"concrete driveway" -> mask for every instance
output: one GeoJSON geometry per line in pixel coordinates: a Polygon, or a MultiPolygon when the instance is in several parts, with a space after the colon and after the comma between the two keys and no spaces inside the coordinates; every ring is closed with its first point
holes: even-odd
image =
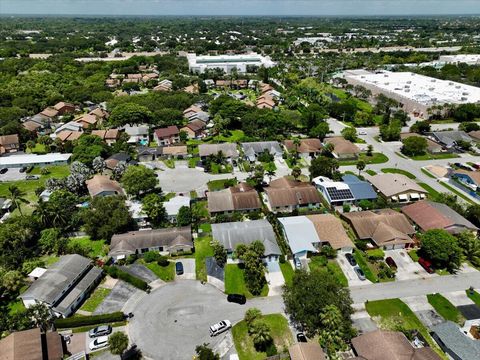
{"type": "Polygon", "coordinates": [[[429,274],[422,268],[420,264],[414,262],[408,254],[406,250],[396,249],[398,250],[389,250],[385,251],[385,257],[392,257],[397,265],[396,279],[399,281],[405,280],[418,279],[427,277],[438,276],[435,274],[429,274]]]}
{"type": "Polygon", "coordinates": [[[112,290],[94,312],[94,315],[109,313],[119,311],[121,311],[124,306],[129,299],[135,294],[142,291],[137,289],[131,285],[123,281],[119,280],[113,288],[112,290]]]}
{"type": "Polygon", "coordinates": [[[336,260],[346,277],[348,281],[348,283],[350,287],[363,285],[372,284],[368,279],[364,280],[363,281],[359,279],[353,268],[348,261],[343,253],[339,253],[336,260]]]}
{"type": "Polygon", "coordinates": [[[185,258],[187,259],[175,259],[175,262],[180,262],[183,264],[184,270],[184,274],[180,275],[176,275],[175,279],[189,279],[194,280],[196,279],[195,266],[195,259],[185,258]]]}
{"type": "Polygon", "coordinates": [[[457,307],[460,306],[471,305],[475,303],[467,296],[465,290],[460,290],[462,291],[457,291],[445,293],[441,294],[450,301],[453,305],[457,307]]]}
{"type": "Polygon", "coordinates": [[[267,262],[267,271],[265,275],[269,288],[268,296],[282,295],[282,288],[285,283],[285,281],[278,262],[267,262]]]}
{"type": "Polygon", "coordinates": [[[407,304],[412,311],[416,314],[419,319],[426,327],[430,327],[439,324],[445,320],[439,315],[428,301],[427,297],[424,295],[419,295],[421,296],[416,296],[401,298],[402,301],[407,304]]]}
{"type": "Polygon", "coordinates": [[[221,320],[228,319],[234,324],[243,319],[246,309],[256,307],[266,314],[283,312],[283,302],[280,296],[248,300],[246,306],[227,302],[225,295],[209,284],[202,285],[199,281],[187,280],[169,283],[153,291],[138,302],[134,310],[135,315],[129,323],[128,330],[131,342],[137,344],[146,358],[171,360],[182,359],[180,360],[191,359],[198,344],[209,343],[213,349],[225,352],[228,344],[228,332],[211,339],[208,332],[209,326],[221,320]]]}
{"type": "Polygon", "coordinates": [[[373,331],[377,330],[378,328],[375,322],[372,320],[365,307],[365,303],[359,303],[357,304],[353,304],[352,307],[355,310],[351,317],[353,324],[354,328],[358,330],[359,335],[373,331]]]}
{"type": "Polygon", "coordinates": [[[149,269],[145,266],[141,264],[137,263],[136,263],[126,266],[121,266],[121,269],[128,273],[141,279],[149,283],[158,279],[158,277],[149,269]]]}

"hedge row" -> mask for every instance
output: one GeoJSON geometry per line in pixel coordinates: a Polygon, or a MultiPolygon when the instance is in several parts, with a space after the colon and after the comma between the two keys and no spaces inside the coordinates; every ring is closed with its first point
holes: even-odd
{"type": "Polygon", "coordinates": [[[56,328],[71,328],[83,326],[100,324],[105,323],[125,321],[125,315],[121,312],[115,312],[111,313],[99,315],[85,316],[66,318],[59,318],[54,321],[56,328]]]}
{"type": "Polygon", "coordinates": [[[107,273],[109,275],[113,278],[117,278],[122,280],[144,291],[149,291],[150,287],[147,282],[126,272],[115,266],[104,266],[104,269],[107,273]]]}

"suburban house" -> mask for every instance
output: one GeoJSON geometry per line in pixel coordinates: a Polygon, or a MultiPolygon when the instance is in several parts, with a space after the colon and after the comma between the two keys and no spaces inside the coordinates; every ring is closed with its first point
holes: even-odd
{"type": "Polygon", "coordinates": [[[194,120],[190,122],[185,126],[180,129],[180,131],[184,131],[187,135],[189,139],[201,138],[204,133],[206,126],[204,121],[198,119],[194,119],[194,120]]]}
{"type": "Polygon", "coordinates": [[[130,136],[129,137],[128,143],[135,144],[137,144],[148,145],[149,141],[149,129],[147,125],[133,126],[127,125],[124,127],[125,133],[130,136]]]}
{"type": "Polygon", "coordinates": [[[52,117],[59,116],[63,115],[67,113],[74,113],[76,109],[74,105],[70,103],[60,102],[51,107],[48,107],[41,112],[40,114],[44,114],[45,116],[52,117]]]}
{"type": "Polygon", "coordinates": [[[96,174],[92,179],[86,180],[86,185],[89,193],[92,198],[100,196],[101,197],[105,196],[118,195],[124,195],[124,192],[122,188],[119,183],[115,181],[110,179],[108,175],[100,175],[96,174]]]}
{"type": "Polygon", "coordinates": [[[11,153],[19,151],[20,147],[20,144],[18,134],[11,134],[13,135],[8,135],[0,136],[0,154],[11,153]]]}
{"type": "Polygon", "coordinates": [[[290,212],[296,209],[304,207],[318,207],[321,202],[320,194],[314,186],[308,183],[288,179],[284,177],[270,182],[269,186],[264,188],[266,202],[269,208],[273,212],[290,212]]]}
{"type": "Polygon", "coordinates": [[[426,231],[432,229],[443,229],[453,234],[457,234],[466,231],[477,232],[479,229],[469,221],[445,204],[433,202],[427,200],[423,200],[403,207],[402,212],[414,223],[418,226],[421,231],[426,231]]]}
{"type": "Polygon", "coordinates": [[[324,145],[329,144],[333,145],[332,153],[335,158],[340,159],[356,159],[360,153],[360,149],[354,144],[350,141],[345,139],[342,137],[330,137],[324,139],[324,145]]]}
{"type": "Polygon", "coordinates": [[[39,115],[43,116],[50,119],[55,117],[58,115],[58,111],[52,107],[47,107],[38,114],[39,115]]]}
{"type": "Polygon", "coordinates": [[[79,131],[76,131],[64,130],[56,134],[56,138],[60,140],[63,143],[67,141],[73,141],[79,139],[82,134],[83,136],[83,132],[79,131]]]}
{"type": "Polygon", "coordinates": [[[191,252],[194,247],[190,226],[184,226],[186,227],[167,228],[127,232],[127,233],[113,235],[111,242],[109,255],[116,260],[124,259],[133,254],[142,254],[149,251],[158,251],[162,253],[177,254],[185,252],[191,252]]]}
{"type": "Polygon", "coordinates": [[[110,129],[106,130],[93,130],[91,134],[99,137],[103,140],[109,145],[113,144],[119,139],[120,133],[118,129],[110,129]]]}
{"type": "Polygon", "coordinates": [[[62,336],[55,331],[42,332],[39,327],[27,330],[14,332],[0,340],[0,359],[3,360],[59,360],[63,359],[64,354],[63,347],[62,336]]]}
{"type": "Polygon", "coordinates": [[[173,90],[172,89],[173,84],[171,80],[165,79],[160,81],[159,81],[158,85],[153,88],[153,91],[165,91],[165,92],[173,90]]]}
{"type": "Polygon", "coordinates": [[[102,121],[108,119],[110,115],[107,111],[99,107],[96,107],[96,108],[92,110],[87,114],[96,116],[99,121],[102,121]]]}
{"type": "Polygon", "coordinates": [[[102,274],[102,270],[94,266],[91,260],[76,254],[61,256],[59,260],[50,267],[43,275],[33,282],[29,288],[24,293],[19,296],[27,308],[38,303],[42,303],[48,306],[56,316],[66,317],[70,316],[93,289],[100,280],[102,274]]]}
{"type": "Polygon", "coordinates": [[[83,115],[79,118],[75,120],[77,123],[81,124],[84,129],[86,129],[90,127],[94,127],[99,123],[99,119],[94,115],[86,114],[84,115],[83,115]]]}
{"type": "Polygon", "coordinates": [[[307,343],[299,342],[289,347],[288,352],[291,360],[326,360],[325,355],[319,343],[315,342],[309,342],[307,343]]]}
{"type": "Polygon", "coordinates": [[[168,146],[161,148],[161,155],[164,157],[169,158],[173,158],[182,159],[188,156],[188,149],[186,145],[182,145],[180,146],[168,146]]]}
{"type": "Polygon", "coordinates": [[[264,260],[267,262],[278,261],[282,253],[277,243],[275,234],[271,224],[265,219],[257,220],[242,222],[235,222],[212,224],[212,235],[213,239],[219,241],[227,251],[230,258],[238,245],[241,244],[249,245],[255,241],[261,241],[265,247],[264,260]]]}
{"type": "Polygon", "coordinates": [[[168,146],[179,142],[180,141],[179,134],[179,130],[177,126],[168,126],[168,127],[156,129],[154,132],[154,139],[157,143],[158,146],[168,146]]]}
{"type": "Polygon", "coordinates": [[[83,128],[82,124],[75,121],[71,121],[61,125],[61,126],[55,129],[55,134],[58,134],[62,132],[63,131],[70,131],[83,132],[84,129],[83,128]]]}
{"type": "Polygon", "coordinates": [[[163,203],[163,205],[166,211],[168,220],[172,223],[176,223],[177,219],[177,216],[181,207],[186,207],[190,208],[190,198],[186,196],[174,196],[174,197],[163,203]]]}
{"type": "Polygon", "coordinates": [[[280,223],[286,240],[294,256],[298,258],[306,258],[308,253],[318,253],[323,245],[330,245],[333,249],[345,252],[352,252],[354,245],[348,236],[340,220],[331,214],[320,214],[316,215],[298,216],[278,218],[280,223]]]}
{"type": "Polygon", "coordinates": [[[282,148],[278,142],[274,141],[266,141],[262,142],[252,142],[240,143],[243,150],[244,156],[247,160],[253,163],[257,160],[258,155],[262,153],[267,152],[275,158],[281,158],[283,154],[282,148]]]}
{"type": "Polygon", "coordinates": [[[471,142],[472,138],[465,132],[456,130],[457,131],[439,131],[428,133],[428,137],[435,141],[439,143],[447,149],[453,149],[457,147],[457,142],[462,141],[471,142]]]}
{"type": "Polygon", "coordinates": [[[289,152],[291,153],[296,150],[299,155],[303,157],[316,157],[322,150],[323,146],[320,140],[315,138],[311,139],[300,139],[298,146],[294,140],[285,140],[284,145],[289,152]]]}
{"type": "Polygon", "coordinates": [[[9,156],[0,157],[0,168],[19,168],[27,166],[37,166],[41,167],[45,166],[66,165],[69,163],[70,158],[72,154],[70,153],[49,153],[44,155],[34,154],[17,154],[9,156]]]}
{"type": "Polygon", "coordinates": [[[216,155],[221,152],[228,159],[237,159],[239,155],[236,144],[232,143],[222,143],[218,144],[200,144],[198,147],[199,151],[199,155],[202,160],[205,160],[208,156],[212,155],[216,155]]]}
{"type": "Polygon", "coordinates": [[[153,161],[162,155],[162,147],[157,147],[139,146],[137,149],[137,158],[139,162],[144,162],[153,161]]]}
{"type": "Polygon", "coordinates": [[[376,247],[381,248],[385,250],[400,249],[411,246],[414,243],[411,237],[415,234],[415,230],[408,220],[405,215],[391,209],[382,209],[380,210],[343,213],[342,216],[353,228],[359,239],[364,240],[371,240],[376,247]]]}
{"type": "Polygon", "coordinates": [[[369,182],[360,179],[356,176],[351,174],[347,174],[342,177],[343,182],[348,185],[355,199],[356,204],[357,203],[362,200],[370,200],[368,201],[377,200],[378,196],[373,187],[369,182]]]}
{"type": "Polygon", "coordinates": [[[190,118],[191,116],[203,111],[201,107],[197,105],[193,105],[183,111],[183,116],[186,118],[190,118]]]}
{"type": "Polygon", "coordinates": [[[434,154],[440,153],[445,151],[442,145],[437,142],[433,141],[431,138],[422,136],[420,134],[414,133],[403,133],[401,134],[400,135],[401,139],[403,140],[409,137],[415,136],[424,138],[427,142],[427,152],[434,154]]]}
{"type": "Polygon", "coordinates": [[[110,157],[105,160],[105,164],[107,169],[112,170],[121,162],[127,163],[131,161],[131,159],[130,155],[124,152],[120,152],[110,156],[110,157]]]}
{"type": "Polygon", "coordinates": [[[475,191],[480,191],[480,171],[473,171],[460,169],[456,169],[451,172],[451,177],[454,178],[466,186],[470,188],[475,191]]]}
{"type": "Polygon", "coordinates": [[[245,212],[259,210],[262,205],[257,191],[252,187],[243,182],[238,185],[218,191],[211,191],[207,193],[208,205],[208,210],[210,214],[228,214],[236,211],[245,212]]]}
{"type": "Polygon", "coordinates": [[[37,114],[35,115],[27,118],[23,123],[23,127],[29,131],[39,133],[44,133],[46,129],[50,127],[52,120],[52,119],[41,114],[37,114]]]}
{"type": "Polygon", "coordinates": [[[326,177],[318,176],[311,181],[320,192],[328,203],[332,206],[341,206],[345,204],[350,204],[354,202],[355,198],[348,184],[344,183],[345,182],[334,181],[326,177]]]}
{"type": "Polygon", "coordinates": [[[275,106],[275,102],[271,97],[266,95],[263,95],[257,98],[256,104],[257,108],[262,109],[273,109],[275,106]]]}
{"type": "Polygon", "coordinates": [[[432,337],[446,354],[451,358],[455,360],[478,359],[480,358],[480,340],[476,339],[467,331],[460,327],[455,323],[451,321],[447,321],[431,327],[432,337]]]}
{"type": "Polygon", "coordinates": [[[402,203],[417,201],[425,198],[428,192],[414,181],[402,174],[390,173],[385,173],[383,174],[379,174],[372,176],[366,175],[367,179],[387,201],[398,202],[404,202],[402,203]]]}
{"type": "Polygon", "coordinates": [[[435,353],[430,347],[413,347],[412,343],[407,338],[402,332],[396,331],[375,330],[356,337],[351,340],[353,350],[357,357],[353,359],[372,360],[384,360],[388,359],[395,360],[406,359],[415,360],[441,360],[440,356],[435,353]]]}

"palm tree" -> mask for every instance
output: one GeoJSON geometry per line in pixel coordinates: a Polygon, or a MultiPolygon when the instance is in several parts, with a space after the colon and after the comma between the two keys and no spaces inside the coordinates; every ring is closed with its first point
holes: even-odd
{"type": "Polygon", "coordinates": [[[256,320],[252,325],[250,335],[254,344],[257,348],[261,349],[265,348],[267,344],[269,344],[272,340],[269,327],[264,321],[260,320],[256,320]]]}
{"type": "Polygon", "coordinates": [[[359,160],[356,165],[357,170],[358,168],[359,173],[358,173],[360,177],[360,175],[361,171],[365,169],[366,165],[365,161],[361,160],[359,160]]]}
{"type": "Polygon", "coordinates": [[[271,168],[267,170],[266,173],[266,174],[269,178],[270,182],[271,182],[272,177],[275,176],[276,172],[274,169],[271,168]]]}
{"type": "Polygon", "coordinates": [[[37,204],[33,213],[37,217],[40,222],[41,225],[45,228],[49,227],[50,221],[50,211],[48,207],[48,203],[44,201],[40,198],[37,204]]]}
{"type": "Polygon", "coordinates": [[[291,176],[292,175],[296,181],[297,180],[300,176],[302,172],[301,173],[301,168],[297,166],[295,166],[292,170],[291,176]]]}
{"type": "Polygon", "coordinates": [[[26,193],[15,185],[11,185],[8,189],[9,193],[9,198],[14,206],[18,209],[21,216],[23,216],[23,214],[21,208],[21,203],[28,204],[30,204],[28,200],[24,198],[25,194],[26,193]]]}

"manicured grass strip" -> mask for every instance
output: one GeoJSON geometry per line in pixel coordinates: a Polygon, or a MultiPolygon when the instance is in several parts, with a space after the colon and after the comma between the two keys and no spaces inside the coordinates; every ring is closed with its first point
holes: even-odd
{"type": "Polygon", "coordinates": [[[127,321],[118,321],[120,322],[106,323],[100,324],[96,324],[94,327],[93,325],[87,326],[77,327],[72,329],[72,333],[78,333],[87,332],[93,328],[98,326],[105,325],[109,325],[113,327],[118,327],[127,325],[127,321]]]}
{"type": "Polygon", "coordinates": [[[69,241],[70,246],[75,244],[81,248],[87,250],[87,253],[90,258],[100,258],[106,256],[108,252],[108,247],[106,245],[104,240],[91,240],[89,236],[84,236],[86,237],[70,238],[69,241]]]}
{"type": "Polygon", "coordinates": [[[442,181],[439,182],[439,183],[446,188],[456,195],[458,196],[470,204],[476,204],[464,195],[459,191],[442,181]]]}
{"type": "MultiPolygon", "coordinates": [[[[235,347],[239,356],[240,360],[264,360],[268,355],[264,352],[258,352],[256,351],[252,340],[248,333],[248,330],[245,321],[241,321],[231,328],[235,347]]],[[[293,342],[292,334],[289,328],[288,323],[285,317],[279,314],[271,314],[262,316],[262,320],[269,326],[271,335],[273,339],[276,349],[280,351],[288,348],[293,342]]]]}
{"type": "Polygon", "coordinates": [[[419,185],[425,189],[428,193],[430,197],[435,197],[441,194],[426,183],[418,183],[418,185],[419,185]]]}
{"type": "Polygon", "coordinates": [[[368,263],[365,257],[362,252],[357,250],[353,253],[354,257],[357,262],[358,266],[361,268],[364,273],[366,278],[373,283],[374,283],[378,282],[378,278],[373,272],[368,265],[368,263]]]}
{"type": "Polygon", "coordinates": [[[289,261],[285,261],[284,263],[280,263],[280,268],[282,272],[286,284],[290,286],[291,285],[292,285],[294,273],[294,271],[289,261]]]}
{"type": "MultiPolygon", "coordinates": [[[[255,297],[248,291],[244,278],[244,270],[240,268],[237,264],[229,264],[225,266],[225,294],[244,294],[247,298],[251,298],[255,297]]],[[[268,285],[265,285],[260,295],[258,296],[268,296],[268,285]]]]}
{"type": "Polygon", "coordinates": [[[369,169],[364,171],[366,172],[366,173],[372,176],[376,175],[377,173],[373,170],[369,169]]]}
{"type": "MultiPolygon", "coordinates": [[[[199,237],[195,239],[195,258],[196,276],[196,280],[207,281],[207,275],[205,259],[209,257],[213,256],[213,249],[210,243],[212,238],[207,236],[205,237],[199,237]]],[[[211,225],[209,224],[201,224],[204,225],[211,225]]]]}
{"type": "Polygon", "coordinates": [[[175,161],[172,159],[167,159],[163,160],[163,162],[168,168],[173,169],[175,168],[175,161]]]}
{"type": "Polygon", "coordinates": [[[425,153],[427,154],[412,156],[411,159],[418,161],[441,159],[447,159],[458,158],[458,155],[446,153],[442,154],[431,154],[425,153]]]}
{"type": "Polygon", "coordinates": [[[222,190],[230,186],[236,185],[237,183],[236,177],[231,179],[224,179],[212,180],[207,183],[209,191],[217,191],[222,190]]]}
{"type": "Polygon", "coordinates": [[[399,299],[393,299],[373,301],[366,302],[365,306],[367,311],[371,317],[380,317],[386,320],[390,318],[396,319],[390,323],[396,326],[400,321],[400,325],[407,330],[418,330],[426,340],[435,352],[437,352],[443,359],[447,359],[446,355],[439,349],[434,340],[430,337],[428,329],[424,326],[408,306],[399,299]]]}
{"type": "Polygon", "coordinates": [[[477,291],[473,291],[473,294],[470,293],[470,290],[466,290],[467,296],[478,306],[480,306],[480,295],[477,291]]]}
{"type": "Polygon", "coordinates": [[[436,177],[427,170],[423,168],[421,168],[422,173],[423,173],[429,177],[435,179],[436,177]]]}
{"type": "Polygon", "coordinates": [[[363,160],[366,164],[379,164],[388,162],[388,157],[382,153],[374,153],[370,156],[365,155],[367,154],[361,153],[358,158],[357,160],[340,160],[339,163],[340,166],[348,166],[355,165],[357,164],[359,160],[363,160]]]}
{"type": "Polygon", "coordinates": [[[418,262],[419,258],[417,251],[418,250],[412,250],[408,251],[408,254],[414,262],[418,262]]]}
{"type": "Polygon", "coordinates": [[[81,310],[89,312],[94,312],[96,309],[103,301],[108,295],[111,291],[111,289],[104,288],[98,287],[90,296],[84,303],[80,309],[81,310]]]}
{"type": "Polygon", "coordinates": [[[416,179],[416,176],[407,171],[401,169],[391,168],[385,168],[380,170],[384,173],[390,173],[401,174],[406,176],[411,179],[416,179]]]}
{"type": "Polygon", "coordinates": [[[144,263],[146,262],[142,263],[153,272],[157,277],[166,282],[173,281],[175,277],[175,263],[170,261],[169,265],[164,267],[159,265],[155,262],[149,263],[144,263]]]}
{"type": "Polygon", "coordinates": [[[456,322],[462,325],[464,323],[465,319],[457,308],[447,299],[440,294],[431,294],[427,295],[428,302],[432,305],[437,312],[446,320],[450,320],[451,321],[456,322]]]}

